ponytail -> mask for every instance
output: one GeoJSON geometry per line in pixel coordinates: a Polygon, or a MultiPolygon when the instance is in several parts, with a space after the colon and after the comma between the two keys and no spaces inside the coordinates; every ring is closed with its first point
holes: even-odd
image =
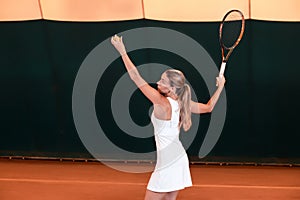
{"type": "Polygon", "coordinates": [[[170,81],[171,86],[176,88],[175,92],[178,97],[178,102],[180,110],[180,117],[179,128],[183,127],[184,131],[188,131],[190,128],[192,124],[191,119],[191,92],[190,87],[189,85],[185,83],[185,78],[184,74],[180,71],[178,70],[170,69],[165,72],[170,81]]]}
{"type": "Polygon", "coordinates": [[[179,127],[183,127],[184,131],[188,131],[190,128],[192,124],[191,117],[191,104],[190,106],[191,100],[191,91],[189,85],[185,84],[183,85],[182,91],[178,97],[178,100],[180,108],[180,120],[179,127]]]}

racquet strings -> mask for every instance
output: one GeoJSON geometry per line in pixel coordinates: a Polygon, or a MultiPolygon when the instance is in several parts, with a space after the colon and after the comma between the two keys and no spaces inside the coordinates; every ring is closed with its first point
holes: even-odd
{"type": "Polygon", "coordinates": [[[235,47],[238,44],[236,43],[240,38],[239,37],[242,30],[243,17],[242,16],[239,12],[235,11],[233,11],[227,15],[223,21],[223,24],[221,32],[221,41],[224,47],[228,49],[235,47]]]}

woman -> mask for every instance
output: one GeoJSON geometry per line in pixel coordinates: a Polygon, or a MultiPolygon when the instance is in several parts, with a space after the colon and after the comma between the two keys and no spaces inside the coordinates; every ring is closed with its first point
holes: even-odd
{"type": "Polygon", "coordinates": [[[157,83],[157,90],[150,86],[140,75],[137,69],[128,56],[121,37],[115,36],[111,37],[111,42],[120,54],[130,77],[142,92],[153,104],[154,108],[151,118],[154,128],[154,133],[157,151],[157,162],[148,184],[146,193],[145,200],[163,200],[161,199],[175,200],[178,194],[178,191],[183,189],[192,185],[188,158],[184,148],[179,140],[179,134],[181,126],[187,132],[191,126],[191,113],[207,113],[212,111],[220,95],[225,83],[225,77],[217,78],[217,84],[218,88],[207,104],[200,103],[192,101],[190,87],[185,82],[185,77],[181,71],[172,69],[166,71],[161,75],[161,79],[157,83]]]}

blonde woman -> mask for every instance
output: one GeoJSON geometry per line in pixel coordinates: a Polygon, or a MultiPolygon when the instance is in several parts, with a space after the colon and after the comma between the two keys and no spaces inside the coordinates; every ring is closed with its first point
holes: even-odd
{"type": "Polygon", "coordinates": [[[111,37],[111,42],[116,49],[120,54],[131,79],[141,91],[153,104],[154,109],[151,117],[151,121],[154,127],[154,131],[157,153],[157,162],[148,184],[145,197],[145,200],[175,200],[178,194],[179,190],[192,186],[191,176],[189,166],[189,161],[186,152],[179,139],[179,135],[181,127],[185,131],[189,130],[192,124],[191,119],[191,113],[196,113],[198,114],[211,112],[215,105],[225,84],[225,77],[221,78],[217,77],[217,89],[207,104],[200,103],[192,101],[190,87],[186,82],[184,74],[180,70],[171,69],[167,70],[161,75],[160,79],[157,83],[157,90],[150,86],[140,75],[137,69],[128,56],[121,37],[115,36],[111,37]]]}

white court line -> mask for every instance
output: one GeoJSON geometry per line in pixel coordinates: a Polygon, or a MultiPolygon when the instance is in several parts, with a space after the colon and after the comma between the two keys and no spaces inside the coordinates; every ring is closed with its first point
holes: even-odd
{"type": "MultiPolygon", "coordinates": [[[[67,183],[72,184],[76,183],[83,184],[97,184],[116,185],[123,185],[144,186],[148,184],[144,183],[126,182],[121,182],[101,181],[90,181],[70,180],[59,180],[39,179],[30,179],[4,178],[0,178],[0,183],[1,181],[12,182],[24,182],[45,183],[62,183],[66,184],[67,183]]],[[[231,185],[219,184],[221,185],[215,184],[194,184],[193,187],[210,188],[231,188],[252,189],[271,189],[296,190],[300,190],[300,186],[277,186],[257,185],[231,185]]]]}
{"type": "Polygon", "coordinates": [[[143,183],[125,182],[120,182],[102,181],[90,181],[72,180],[58,180],[40,179],[24,179],[6,178],[0,178],[0,183],[1,181],[14,182],[27,182],[44,183],[67,183],[74,184],[72,183],[89,184],[107,184],[124,185],[147,185],[143,183]]]}
{"type": "Polygon", "coordinates": [[[192,185],[196,187],[200,187],[221,188],[233,188],[250,189],[287,189],[296,190],[300,190],[300,186],[274,186],[252,185],[216,185],[210,184],[212,185],[208,185],[202,184],[204,185],[192,185]]]}

